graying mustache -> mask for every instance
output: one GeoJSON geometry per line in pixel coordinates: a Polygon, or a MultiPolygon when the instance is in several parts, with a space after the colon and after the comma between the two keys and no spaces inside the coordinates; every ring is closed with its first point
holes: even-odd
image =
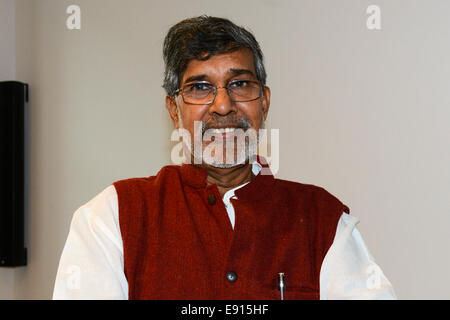
{"type": "Polygon", "coordinates": [[[250,122],[248,120],[244,119],[239,119],[234,123],[227,123],[225,124],[219,123],[212,125],[207,125],[206,123],[202,122],[202,134],[204,134],[206,130],[213,128],[216,126],[227,127],[237,127],[241,128],[245,131],[250,128],[251,128],[250,122]]]}

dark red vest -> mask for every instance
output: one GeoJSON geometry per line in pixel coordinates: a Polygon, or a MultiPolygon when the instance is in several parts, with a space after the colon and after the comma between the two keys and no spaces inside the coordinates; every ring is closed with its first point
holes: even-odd
{"type": "Polygon", "coordinates": [[[124,247],[124,267],[129,287],[129,299],[281,299],[277,283],[278,273],[284,272],[286,282],[285,299],[320,299],[319,277],[322,262],[333,241],[339,218],[344,211],[349,213],[349,208],[321,187],[277,179],[272,175],[257,175],[250,183],[236,191],[237,200],[231,200],[236,214],[234,231],[216,185],[206,185],[207,171],[188,163],[181,166],[171,165],[163,167],[155,177],[125,179],[114,183],[118,196],[120,228],[124,247]],[[233,283],[226,277],[230,270],[238,276],[233,283]]]}

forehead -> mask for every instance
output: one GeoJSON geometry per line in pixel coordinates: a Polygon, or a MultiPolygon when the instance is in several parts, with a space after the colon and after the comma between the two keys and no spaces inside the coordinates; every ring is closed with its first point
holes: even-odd
{"type": "Polygon", "coordinates": [[[241,48],[230,53],[218,54],[213,56],[206,61],[194,59],[189,61],[186,69],[181,79],[181,83],[185,83],[186,79],[204,75],[204,80],[215,81],[225,80],[229,77],[233,75],[232,70],[250,70],[256,79],[256,73],[254,67],[253,55],[251,50],[247,48],[241,48]]]}

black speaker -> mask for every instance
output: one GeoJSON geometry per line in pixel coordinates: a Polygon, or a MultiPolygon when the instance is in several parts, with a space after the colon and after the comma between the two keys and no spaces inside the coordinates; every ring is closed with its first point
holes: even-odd
{"type": "Polygon", "coordinates": [[[0,266],[11,267],[27,265],[27,251],[25,247],[25,151],[25,112],[28,100],[28,85],[24,83],[13,81],[0,82],[0,187],[0,266]]]}

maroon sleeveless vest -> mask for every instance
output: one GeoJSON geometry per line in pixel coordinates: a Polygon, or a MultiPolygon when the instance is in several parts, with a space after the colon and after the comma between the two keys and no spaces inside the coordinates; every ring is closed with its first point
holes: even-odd
{"type": "Polygon", "coordinates": [[[339,219],[344,211],[348,213],[350,209],[323,188],[274,178],[273,174],[265,175],[258,174],[250,183],[234,192],[238,199],[232,199],[236,217],[234,231],[216,185],[206,185],[207,171],[191,164],[183,164],[182,166],[170,165],[163,167],[156,176],[144,178],[132,178],[114,182],[118,197],[119,219],[124,251],[124,270],[129,286],[129,299],[212,299],[216,300],[229,299],[280,299],[277,279],[280,272],[285,274],[286,287],[284,299],[320,299],[319,277],[322,262],[333,241],[339,219]]]}

